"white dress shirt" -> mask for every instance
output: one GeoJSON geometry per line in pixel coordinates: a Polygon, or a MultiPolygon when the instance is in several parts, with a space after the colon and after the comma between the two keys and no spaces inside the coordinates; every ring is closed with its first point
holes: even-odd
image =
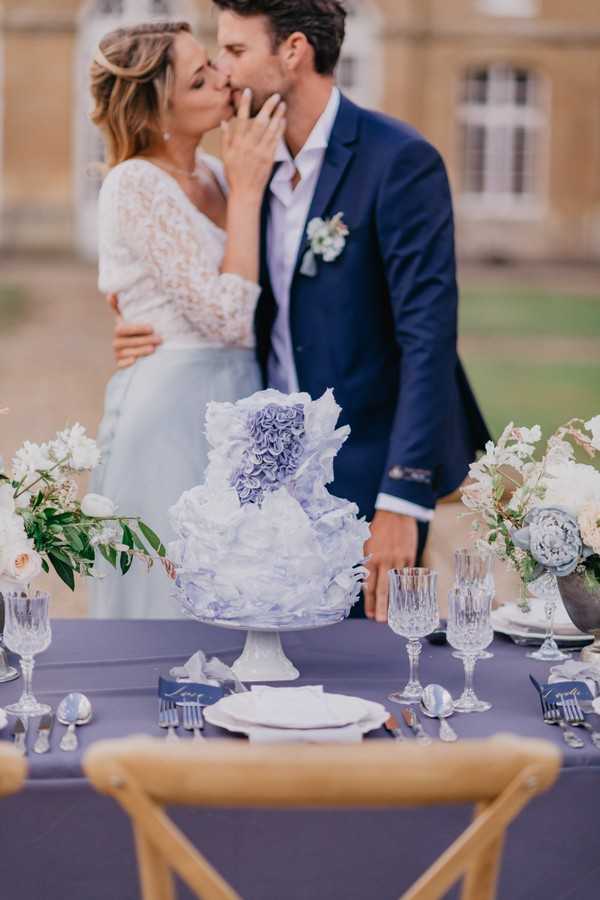
{"type": "MultiPolygon", "coordinates": [[[[279,165],[270,184],[270,204],[267,234],[267,257],[272,290],[278,307],[271,335],[271,348],[268,363],[269,386],[286,393],[299,391],[298,379],[295,365],[290,324],[290,292],[298,254],[308,224],[307,220],[330,138],[340,105],[341,96],[339,90],[334,86],[326,107],[297,156],[293,159],[283,139],[277,150],[275,160],[279,165]],[[301,179],[294,189],[292,181],[297,172],[301,179]]],[[[422,521],[430,521],[433,517],[433,511],[381,492],[377,499],[376,508],[412,516],[422,521]]]]}

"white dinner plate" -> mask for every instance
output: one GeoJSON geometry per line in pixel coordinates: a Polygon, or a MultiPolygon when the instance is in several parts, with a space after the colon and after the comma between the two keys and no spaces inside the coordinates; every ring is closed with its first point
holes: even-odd
{"type": "MultiPolygon", "coordinates": [[[[211,724],[231,732],[240,733],[248,735],[257,726],[242,722],[228,715],[220,706],[222,700],[217,703],[203,708],[204,719],[211,724]]],[[[364,734],[381,727],[389,716],[388,711],[380,704],[369,701],[364,701],[368,706],[369,710],[367,716],[355,723],[357,728],[364,734]]]]}
{"type": "Polygon", "coordinates": [[[340,727],[356,723],[368,715],[370,703],[360,698],[345,695],[323,692],[315,696],[314,710],[299,703],[295,709],[293,701],[293,691],[298,689],[272,688],[279,703],[270,709],[266,706],[261,711],[255,691],[232,694],[221,699],[215,704],[229,717],[248,725],[281,728],[309,728],[340,727]]]}
{"type": "MultiPolygon", "coordinates": [[[[502,610],[500,608],[492,611],[491,615],[492,625],[495,632],[508,636],[512,638],[538,640],[543,641],[545,636],[545,632],[522,627],[520,628],[512,623],[502,615],[502,610]]],[[[594,639],[590,636],[579,632],[575,634],[564,635],[554,634],[558,643],[567,642],[572,645],[583,645],[591,643],[594,639]]]]}
{"type": "MultiPolygon", "coordinates": [[[[515,602],[505,603],[500,609],[504,617],[511,625],[517,628],[545,632],[545,618],[544,601],[540,598],[529,598],[530,611],[526,612],[515,602]]],[[[577,637],[583,634],[570,619],[563,603],[559,601],[556,605],[554,617],[554,631],[556,635],[566,638],[577,637]]]]}

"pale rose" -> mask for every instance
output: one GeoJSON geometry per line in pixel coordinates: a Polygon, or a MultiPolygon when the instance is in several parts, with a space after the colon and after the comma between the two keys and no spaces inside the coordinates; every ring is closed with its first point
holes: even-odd
{"type": "Polygon", "coordinates": [[[590,503],[583,508],[578,518],[578,522],[580,529],[582,538],[584,545],[590,548],[595,554],[600,554],[600,503],[590,503]]]}
{"type": "Polygon", "coordinates": [[[591,503],[600,503],[600,472],[590,465],[580,464],[570,461],[555,463],[547,466],[547,475],[542,479],[540,484],[545,490],[543,501],[544,506],[562,507],[572,515],[577,517],[583,508],[591,503]]]}
{"type": "Polygon", "coordinates": [[[597,415],[585,423],[586,428],[592,435],[592,445],[596,450],[600,450],[600,415],[597,415]]]}
{"type": "Polygon", "coordinates": [[[42,570],[42,562],[41,558],[34,548],[33,541],[26,538],[5,548],[5,573],[7,577],[21,583],[28,583],[40,574],[42,570]]]}
{"type": "Polygon", "coordinates": [[[81,511],[86,516],[94,518],[107,518],[113,516],[116,511],[116,506],[110,498],[99,494],[90,493],[84,496],[81,503],[81,511]]]}

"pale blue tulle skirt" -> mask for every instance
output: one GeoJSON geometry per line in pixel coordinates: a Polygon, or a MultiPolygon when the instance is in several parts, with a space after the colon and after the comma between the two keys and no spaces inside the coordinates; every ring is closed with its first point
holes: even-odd
{"type": "MultiPolygon", "coordinates": [[[[208,401],[236,401],[262,388],[254,351],[234,348],[202,348],[176,349],[160,348],[153,356],[139,360],[132,368],[116,372],[107,385],[104,416],[98,434],[102,455],[102,463],[93,474],[90,491],[107,495],[117,503],[119,514],[138,515],[157,532],[165,545],[174,538],[167,512],[184,491],[204,481],[208,450],[205,434],[205,412],[208,401]]],[[[183,615],[171,595],[173,584],[158,563],[148,573],[144,564],[136,560],[128,574],[122,577],[103,562],[98,566],[107,574],[105,578],[90,582],[89,612],[93,618],[175,618],[183,615]]]]}

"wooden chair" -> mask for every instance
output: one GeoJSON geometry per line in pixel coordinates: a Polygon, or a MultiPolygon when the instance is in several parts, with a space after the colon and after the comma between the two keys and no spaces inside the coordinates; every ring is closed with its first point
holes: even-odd
{"type": "Polygon", "coordinates": [[[26,777],[27,769],[27,765],[25,759],[12,745],[4,743],[0,743],[0,797],[8,796],[17,792],[22,788],[26,777]]]}
{"type": "Polygon", "coordinates": [[[414,743],[401,744],[384,740],[351,746],[315,745],[256,746],[236,741],[212,740],[201,743],[186,741],[170,745],[159,739],[134,738],[96,743],[85,755],[83,767],[97,790],[115,797],[132,819],[144,900],[175,900],[172,870],[203,900],[240,900],[240,897],[169,819],[162,807],[168,803],[213,808],[384,808],[476,803],[474,821],[403,896],[403,900],[433,900],[440,897],[464,875],[462,900],[490,900],[494,899],[505,829],[532,797],[550,788],[558,777],[561,755],[555,747],[545,741],[527,740],[508,735],[481,741],[466,741],[452,745],[437,743],[425,748],[414,743]]]}

